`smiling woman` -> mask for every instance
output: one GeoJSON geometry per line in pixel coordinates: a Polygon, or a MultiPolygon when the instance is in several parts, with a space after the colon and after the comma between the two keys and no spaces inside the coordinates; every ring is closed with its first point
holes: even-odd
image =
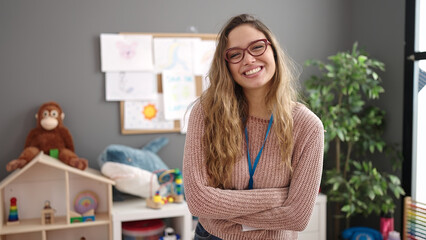
{"type": "Polygon", "coordinates": [[[282,50],[273,34],[261,21],[250,15],[243,14],[230,19],[219,34],[216,51],[209,73],[210,85],[194,105],[189,121],[184,154],[183,173],[186,198],[191,213],[200,218],[195,233],[195,239],[298,239],[298,232],[307,227],[318,192],[322,171],[323,158],[324,130],[321,121],[303,105],[297,102],[297,93],[294,86],[298,78],[292,63],[282,50]]]}
{"type": "MultiPolygon", "coordinates": [[[[243,89],[245,96],[249,95],[253,98],[257,98],[264,99],[270,86],[268,84],[275,72],[275,62],[273,50],[267,47],[270,44],[263,33],[250,25],[244,24],[237,27],[228,35],[228,50],[226,50],[225,58],[228,62],[228,66],[233,78],[243,89]],[[249,54],[245,55],[246,49],[249,54]],[[248,47],[243,50],[244,45],[248,47]],[[240,36],[246,36],[243,38],[240,36]]],[[[265,114],[259,117],[269,117],[266,115],[271,115],[266,111],[260,112],[258,113],[265,114]]],[[[251,108],[252,114],[256,109],[251,108]]],[[[263,110],[263,108],[261,108],[256,111],[263,110]]]]}

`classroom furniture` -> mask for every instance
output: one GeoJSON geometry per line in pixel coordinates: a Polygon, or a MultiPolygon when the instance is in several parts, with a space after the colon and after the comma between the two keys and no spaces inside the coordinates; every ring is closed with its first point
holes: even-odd
{"type": "MultiPolygon", "coordinates": [[[[121,202],[114,202],[113,205],[112,215],[113,223],[113,240],[121,240],[122,231],[121,230],[121,226],[122,222],[152,219],[172,219],[172,226],[177,233],[181,235],[183,240],[190,240],[193,236],[193,226],[195,225],[192,221],[192,217],[185,202],[181,204],[168,204],[159,209],[153,209],[146,207],[146,202],[142,199],[134,199],[121,202]]],[[[299,233],[299,240],[310,240],[314,239],[319,240],[326,240],[326,207],[327,199],[326,195],[320,193],[317,198],[311,219],[307,227],[304,231],[299,233]]]]}
{"type": "MultiPolygon", "coordinates": [[[[65,240],[86,239],[101,240],[112,239],[111,211],[112,207],[112,189],[113,181],[103,176],[96,170],[88,168],[83,171],[67,165],[41,152],[34,159],[21,169],[17,169],[0,182],[0,240],[24,239],[39,240],[51,240],[58,239],[65,240]],[[87,190],[94,192],[98,197],[98,202],[95,214],[91,221],[71,223],[71,213],[74,209],[75,197],[87,190]],[[50,212],[55,215],[50,224],[43,224],[42,213],[47,200],[54,211],[50,212]],[[13,217],[19,219],[19,223],[7,224],[11,208],[13,217]],[[9,201],[15,197],[16,205],[12,207],[9,201]]],[[[91,199],[85,199],[85,204],[89,204],[91,199]]]]}
{"type": "Polygon", "coordinates": [[[320,193],[317,197],[317,200],[313,210],[313,212],[309,223],[305,230],[299,233],[299,240],[310,240],[314,239],[319,240],[326,240],[326,227],[327,217],[326,219],[327,211],[326,206],[327,202],[327,198],[325,194],[320,193]]]}
{"type": "Polygon", "coordinates": [[[122,240],[122,223],[132,221],[152,219],[164,219],[170,222],[176,233],[180,235],[182,240],[188,240],[192,239],[192,216],[189,211],[186,202],[180,203],[169,203],[158,209],[154,209],[146,207],[146,201],[141,198],[137,198],[113,203],[112,213],[113,235],[113,240],[122,240]]]}

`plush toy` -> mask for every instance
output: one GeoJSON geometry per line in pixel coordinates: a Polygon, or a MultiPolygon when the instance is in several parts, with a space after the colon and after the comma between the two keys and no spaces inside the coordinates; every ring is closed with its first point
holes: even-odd
{"type": "Polygon", "coordinates": [[[6,166],[7,171],[11,171],[25,166],[29,162],[41,151],[42,151],[46,154],[56,158],[68,165],[83,170],[88,166],[88,162],[86,159],[78,157],[74,152],[74,147],[72,137],[68,129],[63,124],[64,114],[60,106],[55,102],[45,102],[39,109],[36,115],[37,123],[37,127],[31,130],[26,139],[24,150],[17,159],[10,161],[6,166]]]}
{"type": "Polygon", "coordinates": [[[157,154],[158,151],[167,144],[169,140],[164,137],[160,137],[153,140],[140,149],[129,147],[129,146],[114,144],[107,146],[98,158],[98,163],[101,169],[102,174],[115,181],[115,188],[120,192],[114,192],[114,200],[117,201],[123,200],[126,196],[121,193],[129,194],[135,196],[146,198],[154,194],[155,190],[159,188],[158,178],[152,173],[158,170],[165,170],[169,169],[168,167],[157,154]]]}

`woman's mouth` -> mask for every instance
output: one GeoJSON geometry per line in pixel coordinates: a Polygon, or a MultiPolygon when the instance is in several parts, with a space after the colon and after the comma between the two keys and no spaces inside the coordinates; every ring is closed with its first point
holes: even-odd
{"type": "Polygon", "coordinates": [[[245,75],[247,76],[252,75],[257,73],[263,68],[259,66],[259,67],[252,69],[248,71],[244,72],[244,76],[245,75]]]}

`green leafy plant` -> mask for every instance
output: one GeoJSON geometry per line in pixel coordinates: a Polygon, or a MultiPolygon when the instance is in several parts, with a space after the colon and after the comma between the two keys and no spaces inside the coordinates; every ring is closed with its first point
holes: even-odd
{"type": "Polygon", "coordinates": [[[347,226],[349,222],[349,218],[357,214],[367,216],[372,213],[381,214],[393,213],[395,206],[395,200],[405,193],[401,187],[399,178],[395,175],[377,170],[370,159],[377,158],[377,154],[392,153],[394,155],[386,154],[386,159],[393,163],[395,171],[402,158],[395,147],[388,144],[383,140],[384,123],[385,111],[371,104],[384,92],[378,71],[385,71],[384,64],[377,60],[368,57],[366,53],[359,50],[356,42],[350,52],[339,52],[335,55],[329,57],[327,63],[316,60],[310,60],[306,62],[306,66],[314,66],[319,70],[319,74],[311,76],[305,83],[307,96],[306,101],[310,107],[322,120],[325,130],[325,161],[334,160],[334,165],[325,169],[325,178],[323,182],[323,188],[329,200],[338,203],[340,214],[347,219],[347,226]]]}

